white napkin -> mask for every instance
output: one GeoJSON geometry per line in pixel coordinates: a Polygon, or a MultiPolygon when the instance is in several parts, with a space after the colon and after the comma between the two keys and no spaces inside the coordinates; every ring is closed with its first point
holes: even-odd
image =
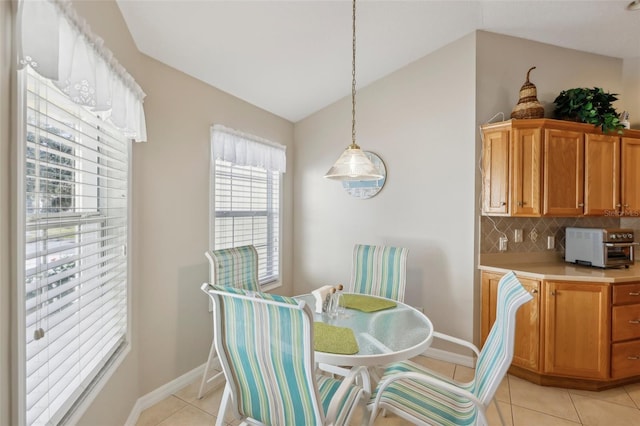
{"type": "Polygon", "coordinates": [[[330,294],[330,289],[331,291],[332,286],[326,285],[312,291],[315,299],[315,313],[323,313],[323,304],[324,304],[328,294],[330,294]]]}

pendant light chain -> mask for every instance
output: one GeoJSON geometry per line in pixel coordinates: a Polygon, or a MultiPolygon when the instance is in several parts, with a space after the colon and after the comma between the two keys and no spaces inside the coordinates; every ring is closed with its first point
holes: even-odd
{"type": "Polygon", "coordinates": [[[352,145],[357,146],[356,141],[356,132],[355,127],[356,123],[355,112],[355,105],[356,83],[356,0],[353,0],[352,27],[353,31],[352,40],[352,145]]]}
{"type": "Polygon", "coordinates": [[[353,30],[352,39],[352,89],[351,93],[352,101],[352,143],[346,148],[338,159],[324,176],[326,178],[342,181],[378,181],[384,177],[368,156],[356,143],[356,132],[355,128],[356,124],[355,110],[356,106],[355,98],[356,92],[356,0],[353,0],[352,11],[352,26],[353,30]]]}

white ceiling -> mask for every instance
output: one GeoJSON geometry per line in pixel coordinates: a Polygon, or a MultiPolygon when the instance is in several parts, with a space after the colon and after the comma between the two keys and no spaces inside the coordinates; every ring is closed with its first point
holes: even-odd
{"type": "MultiPolygon", "coordinates": [[[[348,0],[247,1],[231,0],[117,0],[127,25],[140,51],[166,64],[259,107],[291,121],[295,122],[349,94],[351,90],[352,3],[348,0]]],[[[500,1],[416,0],[358,0],[356,20],[357,48],[357,87],[362,87],[475,30],[484,30],[619,58],[640,58],[640,11],[627,11],[626,7],[630,0],[504,0],[500,1]]]]}

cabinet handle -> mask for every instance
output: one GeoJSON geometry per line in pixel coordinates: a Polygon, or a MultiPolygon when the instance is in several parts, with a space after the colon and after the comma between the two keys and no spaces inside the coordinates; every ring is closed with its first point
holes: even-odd
{"type": "Polygon", "coordinates": [[[552,296],[556,296],[556,291],[554,290],[552,290],[551,293],[552,296]]]}
{"type": "Polygon", "coordinates": [[[501,206],[505,206],[506,204],[507,203],[503,201],[502,203],[501,201],[501,206]]]}
{"type": "Polygon", "coordinates": [[[529,292],[532,294],[537,294],[538,292],[538,290],[537,289],[533,289],[529,292]]]}
{"type": "Polygon", "coordinates": [[[618,208],[622,206],[619,202],[617,205],[616,203],[616,207],[618,207],[618,208]]]}
{"type": "Polygon", "coordinates": [[[580,203],[579,202],[578,207],[584,207],[584,203],[580,203]]]}
{"type": "Polygon", "coordinates": [[[624,204],[623,206],[625,209],[629,207],[629,205],[628,204],[624,204]]]}
{"type": "Polygon", "coordinates": [[[640,360],[640,356],[636,355],[637,356],[628,356],[627,359],[630,360],[640,360]]]}
{"type": "Polygon", "coordinates": [[[629,295],[632,296],[640,296],[640,292],[629,292],[629,295]]]}
{"type": "Polygon", "coordinates": [[[629,323],[632,324],[640,324],[640,319],[635,319],[637,320],[629,320],[629,323]]]}

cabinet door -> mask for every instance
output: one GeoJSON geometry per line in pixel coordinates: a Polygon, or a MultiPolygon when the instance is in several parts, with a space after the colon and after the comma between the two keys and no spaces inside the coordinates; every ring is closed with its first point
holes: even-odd
{"type": "Polygon", "coordinates": [[[544,281],[544,364],[543,369],[545,373],[564,376],[601,379],[609,377],[609,364],[610,296],[609,287],[603,284],[572,282],[564,282],[544,281]]]}
{"type": "Polygon", "coordinates": [[[517,365],[535,371],[539,371],[540,345],[540,295],[541,281],[524,278],[519,278],[524,288],[532,294],[533,299],[521,306],[516,315],[516,326],[513,365],[517,365]]]}
{"type": "Polygon", "coordinates": [[[542,132],[540,128],[514,129],[511,144],[511,187],[510,210],[512,216],[541,216],[541,186],[542,162],[541,158],[542,144],[542,132]]]}
{"type": "MultiPolygon", "coordinates": [[[[540,335],[539,315],[540,309],[539,296],[541,281],[518,277],[524,288],[532,294],[534,298],[520,307],[516,315],[516,325],[513,364],[536,371],[539,371],[540,335]]],[[[496,317],[496,307],[498,283],[503,274],[482,272],[481,345],[484,344],[496,317]]]]}
{"type": "Polygon", "coordinates": [[[544,136],[543,168],[544,172],[544,202],[543,215],[548,216],[581,216],[584,210],[583,191],[583,166],[584,156],[583,133],[579,132],[563,130],[546,129],[544,136]]]}
{"type": "Polygon", "coordinates": [[[617,216],[621,206],[620,201],[619,181],[620,171],[620,137],[594,134],[585,134],[584,163],[584,214],[595,216],[617,216]]]}
{"type": "Polygon", "coordinates": [[[486,272],[482,272],[481,279],[481,348],[486,340],[486,339],[492,326],[495,321],[496,313],[495,314],[498,282],[502,278],[503,274],[486,272]]]}
{"type": "Polygon", "coordinates": [[[623,214],[630,216],[640,216],[640,185],[637,183],[640,182],[640,139],[626,138],[625,136],[622,140],[622,148],[621,195],[623,214]]]}
{"type": "Polygon", "coordinates": [[[508,214],[509,160],[509,130],[488,130],[483,132],[482,172],[483,174],[483,202],[482,206],[483,214],[487,214],[504,215],[508,214]]]}

